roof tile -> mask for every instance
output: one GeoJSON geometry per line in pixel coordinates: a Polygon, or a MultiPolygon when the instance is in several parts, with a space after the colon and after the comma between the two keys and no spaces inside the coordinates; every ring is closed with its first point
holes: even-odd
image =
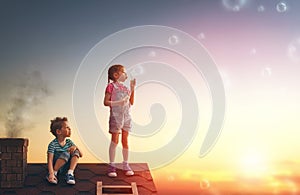
{"type": "Polygon", "coordinates": [[[69,185],[65,183],[63,173],[59,177],[59,183],[56,185],[52,185],[47,182],[45,178],[47,171],[47,165],[42,163],[29,163],[27,167],[27,176],[23,188],[0,189],[0,194],[18,194],[27,195],[42,194],[46,195],[55,194],[76,194],[80,195],[91,194],[96,195],[96,184],[99,180],[105,185],[129,185],[133,182],[136,182],[139,194],[140,195],[156,195],[157,191],[150,171],[148,165],[145,163],[131,163],[130,166],[134,170],[135,174],[134,176],[125,176],[124,172],[121,169],[123,164],[117,164],[117,169],[118,177],[114,178],[107,177],[107,173],[108,165],[104,163],[83,163],[78,165],[75,171],[76,185],[69,185]]]}

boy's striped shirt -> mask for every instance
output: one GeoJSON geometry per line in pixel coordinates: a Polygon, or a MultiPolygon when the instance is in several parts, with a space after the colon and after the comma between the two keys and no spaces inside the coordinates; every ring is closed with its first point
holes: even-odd
{"type": "Polygon", "coordinates": [[[49,143],[48,147],[48,151],[47,151],[48,153],[67,152],[68,148],[69,148],[74,145],[75,145],[70,139],[66,139],[66,144],[62,147],[58,142],[57,138],[54,139],[54,140],[49,143]]]}

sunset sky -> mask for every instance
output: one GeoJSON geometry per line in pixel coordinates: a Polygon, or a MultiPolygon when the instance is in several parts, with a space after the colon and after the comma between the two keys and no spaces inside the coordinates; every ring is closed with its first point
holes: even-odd
{"type": "MultiPolygon", "coordinates": [[[[125,65],[129,78],[137,78],[135,103],[131,109],[134,127],[130,136],[131,162],[148,162],[159,194],[209,194],[213,195],[250,193],[255,194],[300,194],[300,144],[299,140],[300,92],[300,1],[292,0],[164,0],[140,1],[136,0],[108,1],[50,0],[38,1],[0,0],[0,95],[0,137],[8,137],[8,129],[16,130],[16,136],[29,138],[28,163],[46,162],[47,145],[54,137],[49,131],[50,120],[57,116],[68,116],[72,130],[72,140],[83,150],[84,156],[79,162],[90,163],[107,162],[109,137],[108,128],[109,109],[103,105],[104,90],[107,83],[107,69],[111,64],[120,63],[125,65]],[[204,154],[200,155],[201,148],[210,145],[204,154]]],[[[117,159],[122,161],[120,150],[117,159]]]]}

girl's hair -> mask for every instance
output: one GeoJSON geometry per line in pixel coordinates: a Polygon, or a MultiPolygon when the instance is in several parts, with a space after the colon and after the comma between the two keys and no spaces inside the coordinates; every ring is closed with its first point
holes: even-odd
{"type": "Polygon", "coordinates": [[[57,136],[56,131],[57,129],[61,129],[62,127],[63,122],[68,121],[67,117],[56,117],[55,119],[51,120],[50,131],[56,138],[57,136]]]}
{"type": "Polygon", "coordinates": [[[115,81],[114,74],[115,73],[121,71],[124,66],[119,64],[115,64],[117,65],[112,65],[108,70],[108,82],[109,84],[110,80],[115,81]]]}

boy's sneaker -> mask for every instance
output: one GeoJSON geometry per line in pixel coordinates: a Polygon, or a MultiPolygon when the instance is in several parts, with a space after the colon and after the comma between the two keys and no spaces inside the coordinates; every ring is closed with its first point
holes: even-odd
{"type": "Polygon", "coordinates": [[[75,184],[75,179],[74,175],[68,174],[66,174],[66,183],[73,185],[75,184]]]}
{"type": "Polygon", "coordinates": [[[133,170],[132,170],[127,162],[123,162],[123,170],[125,171],[125,175],[127,176],[131,176],[135,174],[134,173],[133,170]]]}
{"type": "Polygon", "coordinates": [[[49,173],[46,177],[47,181],[51,184],[57,184],[58,182],[58,181],[56,177],[56,176],[52,179],[49,178],[49,173]]]}
{"type": "Polygon", "coordinates": [[[116,168],[115,166],[109,165],[108,172],[108,176],[111,177],[117,177],[116,168]]]}

